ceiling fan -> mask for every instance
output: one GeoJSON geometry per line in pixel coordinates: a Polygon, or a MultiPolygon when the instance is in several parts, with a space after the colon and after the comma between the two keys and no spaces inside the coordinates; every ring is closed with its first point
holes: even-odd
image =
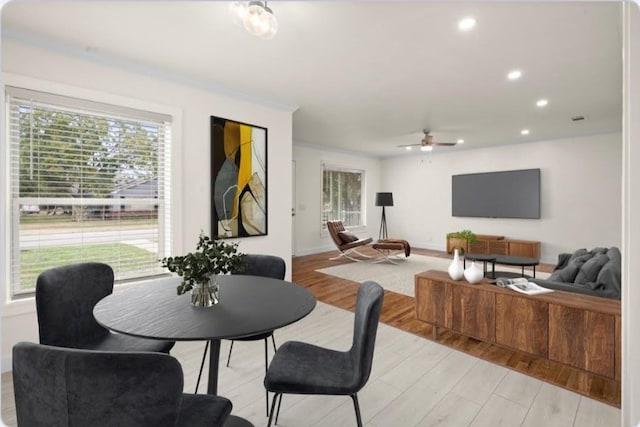
{"type": "Polygon", "coordinates": [[[423,129],[424,137],[420,143],[400,145],[397,147],[404,147],[409,150],[414,146],[419,146],[421,151],[431,151],[434,146],[454,146],[458,144],[455,142],[442,142],[438,141],[438,142],[433,141],[433,137],[428,129],[423,129]]]}

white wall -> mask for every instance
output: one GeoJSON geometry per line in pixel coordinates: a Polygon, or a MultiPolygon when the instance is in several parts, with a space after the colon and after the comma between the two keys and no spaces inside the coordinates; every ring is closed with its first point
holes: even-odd
{"type": "Polygon", "coordinates": [[[294,247],[296,256],[336,249],[328,234],[321,235],[321,209],[322,167],[323,163],[341,167],[361,170],[365,170],[366,227],[353,231],[360,237],[378,237],[381,214],[381,208],[374,206],[376,192],[390,191],[385,187],[380,185],[380,161],[376,158],[342,152],[330,151],[315,147],[295,143],[293,147],[293,156],[295,163],[295,192],[296,214],[294,222],[294,232],[295,240],[294,247]]]}
{"type": "Polygon", "coordinates": [[[640,426],[640,366],[637,362],[640,358],[640,313],[640,288],[637,282],[640,275],[640,195],[640,9],[636,3],[626,3],[623,7],[623,55],[625,59],[623,73],[624,96],[623,105],[624,109],[623,120],[624,148],[623,201],[622,223],[623,221],[622,272],[622,427],[640,426]]]}
{"type": "MultiPolygon", "coordinates": [[[[291,269],[291,186],[292,112],[217,94],[213,92],[112,67],[76,56],[69,56],[8,40],[2,40],[2,66],[3,76],[19,81],[34,82],[42,88],[57,91],[63,89],[78,93],[87,93],[106,98],[128,99],[132,102],[156,104],[177,112],[180,124],[174,137],[174,159],[180,159],[174,170],[177,184],[173,194],[177,200],[173,210],[176,215],[174,253],[194,249],[200,230],[210,231],[210,116],[214,115],[249,123],[268,128],[268,236],[240,239],[239,249],[244,252],[262,252],[281,256],[287,261],[289,278],[291,269]]],[[[2,347],[3,369],[9,369],[11,347],[19,340],[38,341],[33,299],[2,305],[2,347]]],[[[2,227],[6,237],[7,200],[3,195],[2,227]]],[[[2,264],[2,284],[8,283],[7,265],[2,264]]],[[[6,250],[7,237],[2,242],[6,250]]],[[[7,263],[5,257],[0,262],[7,263]]]]}
{"type": "Polygon", "coordinates": [[[382,179],[389,191],[393,191],[395,206],[386,212],[391,234],[408,240],[416,246],[441,250],[446,249],[446,232],[469,229],[479,234],[496,234],[511,238],[541,241],[541,259],[554,264],[558,253],[574,250],[581,247],[621,246],[621,134],[604,135],[495,147],[485,149],[453,151],[402,157],[387,159],[382,162],[382,179]],[[541,168],[541,220],[525,219],[460,218],[451,216],[451,176],[457,174],[530,168],[541,168]]]}
{"type": "Polygon", "coordinates": [[[376,191],[392,191],[394,196],[394,206],[386,209],[389,236],[406,239],[416,247],[444,250],[446,246],[446,233],[462,229],[470,229],[479,234],[496,234],[511,238],[541,241],[541,257],[544,262],[555,263],[559,253],[572,251],[580,247],[592,248],[598,246],[621,246],[621,221],[622,135],[611,134],[529,143],[472,150],[447,151],[390,158],[384,160],[296,145],[293,152],[296,163],[296,186],[295,253],[300,255],[334,248],[329,238],[320,236],[320,216],[321,162],[326,161],[349,167],[367,169],[368,229],[358,234],[378,237],[380,209],[372,205],[376,191]],[[512,219],[464,218],[451,217],[451,176],[456,174],[529,168],[541,168],[541,220],[512,219]]]}

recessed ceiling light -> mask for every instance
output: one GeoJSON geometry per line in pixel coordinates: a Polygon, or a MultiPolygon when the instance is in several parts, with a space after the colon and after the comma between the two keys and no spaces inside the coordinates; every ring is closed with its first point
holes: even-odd
{"type": "Polygon", "coordinates": [[[424,145],[426,146],[421,146],[420,149],[421,151],[425,151],[426,152],[431,151],[433,150],[433,146],[428,146],[424,145]]]}
{"type": "Polygon", "coordinates": [[[407,146],[404,148],[408,151],[411,151],[412,149],[412,147],[411,146],[407,146]]]}
{"type": "Polygon", "coordinates": [[[529,135],[530,131],[528,129],[524,129],[519,132],[523,135],[529,135]]]}
{"type": "Polygon", "coordinates": [[[459,30],[464,31],[468,31],[474,28],[476,23],[476,21],[474,17],[465,17],[458,22],[458,26],[459,30]]]}
{"type": "Polygon", "coordinates": [[[457,144],[462,144],[464,143],[464,139],[458,139],[457,142],[457,144]]]}
{"type": "Polygon", "coordinates": [[[548,100],[546,99],[541,99],[536,102],[536,106],[540,107],[544,107],[548,105],[548,100]]]}
{"type": "Polygon", "coordinates": [[[507,78],[510,80],[515,80],[519,79],[522,75],[522,72],[519,70],[513,70],[508,73],[507,78]]]}

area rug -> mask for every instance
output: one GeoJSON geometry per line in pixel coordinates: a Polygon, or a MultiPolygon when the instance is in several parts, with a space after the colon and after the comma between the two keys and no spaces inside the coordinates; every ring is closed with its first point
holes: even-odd
{"type": "MultiPolygon", "coordinates": [[[[357,282],[372,280],[378,283],[386,290],[414,297],[414,277],[416,273],[432,269],[446,271],[452,260],[448,259],[414,254],[407,258],[401,258],[397,265],[389,263],[356,262],[329,267],[316,270],[318,272],[357,282]]],[[[511,268],[496,264],[496,271],[522,272],[520,268],[511,268]]],[[[548,273],[537,272],[536,277],[541,278],[547,277],[548,273]]]]}

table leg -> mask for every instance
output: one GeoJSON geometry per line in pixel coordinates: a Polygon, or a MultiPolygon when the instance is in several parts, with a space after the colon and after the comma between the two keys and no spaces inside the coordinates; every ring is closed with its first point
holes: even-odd
{"type": "Polygon", "coordinates": [[[219,361],[220,347],[220,340],[210,340],[210,350],[209,371],[207,391],[207,394],[217,395],[219,361]]]}
{"type": "MultiPolygon", "coordinates": [[[[209,372],[207,391],[207,394],[217,395],[218,375],[219,366],[220,344],[220,340],[210,340],[210,349],[209,372]]],[[[230,415],[223,427],[254,427],[252,423],[247,420],[237,416],[230,415]]]]}

